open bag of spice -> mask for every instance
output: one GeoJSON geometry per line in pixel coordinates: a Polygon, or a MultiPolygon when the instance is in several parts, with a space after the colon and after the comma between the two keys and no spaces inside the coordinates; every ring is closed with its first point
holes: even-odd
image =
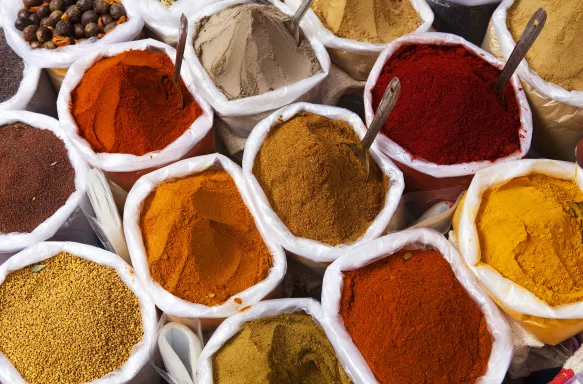
{"type": "Polygon", "coordinates": [[[128,192],[141,175],[184,158],[214,152],[213,110],[202,98],[194,84],[194,80],[186,65],[182,66],[179,90],[172,81],[176,51],[166,44],[148,39],[138,41],[105,46],[73,64],[67,73],[60,92],[57,105],[61,126],[85,160],[93,166],[102,170],[109,179],[128,192]]]}
{"type": "Polygon", "coordinates": [[[2,173],[0,180],[0,254],[17,252],[27,247],[46,240],[54,236],[73,241],[83,241],[86,237],[86,232],[93,233],[88,226],[70,225],[78,217],[84,221],[83,213],[77,208],[86,188],[86,178],[87,166],[75,150],[59,127],[58,121],[47,116],[24,111],[2,111],[0,115],[0,166],[2,173]]]}
{"type": "Polygon", "coordinates": [[[581,2],[574,0],[543,0],[534,2],[525,0],[504,0],[493,14],[482,47],[504,61],[508,59],[523,29],[534,12],[541,6],[547,11],[548,19],[542,32],[516,71],[521,80],[527,97],[532,107],[534,123],[533,148],[544,157],[568,161],[575,161],[575,147],[583,136],[583,53],[581,49],[581,37],[583,33],[583,8],[581,2]]]}
{"type": "Polygon", "coordinates": [[[158,384],[159,378],[148,360],[150,345],[155,342],[157,317],[155,305],[135,277],[132,268],[116,255],[98,248],[71,242],[45,242],[26,249],[0,267],[0,373],[0,382],[14,384],[51,384],[59,382],[87,382],[105,384],[158,384]]]}
{"type": "Polygon", "coordinates": [[[181,161],[144,176],[132,187],[125,205],[123,224],[131,259],[138,278],[144,285],[158,307],[170,316],[201,319],[203,330],[212,330],[224,319],[266,298],[280,296],[281,283],[286,271],[285,252],[268,234],[271,230],[255,207],[238,165],[222,155],[212,154],[181,161]]]}
{"type": "Polygon", "coordinates": [[[513,345],[509,327],[496,306],[483,290],[464,264],[457,250],[439,233],[425,228],[393,233],[347,252],[327,269],[323,280],[322,303],[325,318],[324,326],[334,347],[339,353],[339,358],[355,376],[355,382],[370,383],[415,382],[472,383],[501,383],[506,375],[513,353],[513,345]]]}
{"type": "Polygon", "coordinates": [[[330,384],[349,384],[354,377],[347,367],[337,358],[337,351],[330,342],[327,333],[323,327],[324,319],[320,304],[311,298],[267,300],[254,305],[245,312],[232,316],[222,323],[205,346],[198,362],[198,384],[230,384],[254,382],[300,382],[309,378],[314,382],[330,384]]]}
{"type": "Polygon", "coordinates": [[[460,193],[466,189],[476,171],[497,163],[520,159],[526,155],[530,147],[532,132],[532,120],[530,108],[517,76],[513,76],[505,87],[503,99],[497,94],[494,85],[504,64],[481,49],[455,35],[439,33],[424,33],[403,37],[388,45],[380,56],[367,81],[364,94],[366,123],[371,124],[381,98],[390,80],[395,76],[401,78],[402,88],[398,101],[377,138],[378,148],[391,158],[403,172],[408,191],[432,191],[451,189],[450,201],[455,201],[460,193]]]}
{"type": "Polygon", "coordinates": [[[319,102],[321,94],[319,87],[330,71],[330,59],[323,45],[312,32],[303,29],[299,46],[284,25],[284,21],[292,15],[292,11],[284,4],[276,0],[267,2],[248,0],[228,0],[219,2],[204,9],[194,16],[190,24],[185,53],[185,60],[192,71],[200,91],[219,116],[238,136],[247,137],[256,124],[275,110],[291,103],[299,101],[319,102]]]}
{"type": "Polygon", "coordinates": [[[289,255],[316,269],[323,269],[347,250],[378,237],[390,229],[401,227],[397,208],[404,188],[402,173],[386,156],[382,155],[374,142],[369,152],[370,173],[367,178],[365,169],[350,146],[359,144],[367,130],[359,117],[355,114],[342,108],[304,103],[296,103],[278,110],[256,126],[246,143],[243,160],[243,173],[256,204],[262,216],[266,217],[271,227],[269,234],[288,251],[289,255]]]}
{"type": "Polygon", "coordinates": [[[456,242],[466,263],[488,293],[506,313],[542,342],[555,345],[570,337],[583,331],[583,246],[581,224],[581,204],[583,200],[583,171],[573,163],[549,160],[522,160],[515,162],[497,165],[478,172],[456,212],[453,223],[454,234],[449,238],[456,242]]]}
{"type": "MultiPolygon", "coordinates": [[[[334,0],[314,0],[307,14],[303,23],[304,28],[314,34],[325,46],[333,63],[351,75],[354,79],[362,81],[366,80],[379,55],[388,43],[404,35],[429,31],[433,23],[434,15],[426,0],[348,0],[339,4],[334,0]]],[[[301,0],[284,0],[294,12],[301,5],[301,0]]]]}

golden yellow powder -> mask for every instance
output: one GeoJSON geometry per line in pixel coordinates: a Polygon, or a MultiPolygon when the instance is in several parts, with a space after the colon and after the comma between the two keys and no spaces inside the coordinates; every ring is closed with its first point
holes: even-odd
{"type": "Polygon", "coordinates": [[[528,176],[516,178],[500,186],[492,188],[484,193],[476,221],[481,249],[481,261],[490,265],[505,277],[522,286],[552,306],[576,302],[583,300],[583,250],[581,228],[581,220],[577,218],[568,201],[583,202],[583,193],[574,181],[559,179],[540,174],[533,174],[528,176]]]}

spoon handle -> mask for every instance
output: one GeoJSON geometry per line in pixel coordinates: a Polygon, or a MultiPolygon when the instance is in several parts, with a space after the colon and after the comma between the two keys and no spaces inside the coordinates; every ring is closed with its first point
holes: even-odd
{"type": "Polygon", "coordinates": [[[539,8],[532,16],[514,48],[496,82],[495,87],[497,89],[501,92],[504,88],[506,84],[513,74],[518,66],[524,58],[544,27],[547,17],[547,13],[543,8],[539,8]]]}
{"type": "Polygon", "coordinates": [[[377,109],[372,122],[366,134],[361,143],[362,150],[366,152],[371,146],[375,138],[387,119],[387,118],[397,101],[401,88],[401,84],[398,78],[394,77],[390,82],[385,91],[377,109]]]}
{"type": "Polygon", "coordinates": [[[177,46],[177,50],[175,64],[175,69],[173,77],[173,81],[175,84],[179,84],[180,75],[181,69],[184,53],[185,47],[188,28],[188,23],[186,18],[184,14],[182,14],[180,20],[179,38],[177,46]]]}
{"type": "Polygon", "coordinates": [[[310,7],[313,0],[303,0],[292,18],[292,24],[294,27],[299,25],[306,12],[307,12],[310,7]]]}

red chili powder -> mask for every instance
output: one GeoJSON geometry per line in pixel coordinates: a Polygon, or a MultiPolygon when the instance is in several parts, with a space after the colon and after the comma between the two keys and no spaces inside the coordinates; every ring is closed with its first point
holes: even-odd
{"type": "Polygon", "coordinates": [[[385,383],[474,383],[477,378],[485,374],[492,347],[492,339],[488,331],[484,315],[456,278],[449,263],[435,250],[402,251],[356,270],[344,272],[344,283],[341,300],[340,312],[346,328],[379,382],[385,383]]]}
{"type": "Polygon", "coordinates": [[[519,130],[521,126],[518,102],[513,88],[509,82],[504,91],[505,105],[498,96],[493,87],[500,71],[482,59],[474,55],[461,46],[407,45],[396,51],[384,68],[372,92],[375,112],[390,80],[397,75],[402,86],[399,98],[382,131],[389,138],[407,150],[414,156],[436,164],[445,165],[497,159],[508,156],[520,148],[519,130]]]}

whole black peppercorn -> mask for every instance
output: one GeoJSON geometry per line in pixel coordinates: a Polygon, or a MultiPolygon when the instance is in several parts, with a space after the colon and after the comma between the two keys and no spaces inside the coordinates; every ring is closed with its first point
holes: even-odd
{"type": "Polygon", "coordinates": [[[84,30],[86,38],[87,37],[88,38],[97,36],[99,33],[99,28],[97,24],[92,22],[86,25],[84,30]]]}
{"type": "Polygon", "coordinates": [[[38,7],[37,14],[41,20],[44,18],[49,16],[51,12],[51,11],[48,5],[44,5],[44,4],[38,7]]]}
{"type": "Polygon", "coordinates": [[[96,12],[92,10],[91,10],[84,12],[81,17],[81,23],[85,26],[90,23],[97,23],[98,19],[98,16],[96,12]]]}
{"type": "Polygon", "coordinates": [[[109,14],[103,14],[105,15],[101,15],[100,18],[103,25],[105,26],[110,23],[114,21],[113,17],[109,14]]]}
{"type": "Polygon", "coordinates": [[[99,14],[104,14],[109,12],[110,6],[105,0],[94,0],[93,5],[94,10],[99,14]]]}
{"type": "Polygon", "coordinates": [[[80,21],[82,13],[76,5],[70,5],[72,6],[68,7],[66,12],[65,12],[68,16],[70,21],[72,22],[76,22],[80,21]]]}
{"type": "Polygon", "coordinates": [[[46,26],[51,26],[49,22],[49,17],[44,17],[46,18],[41,19],[40,24],[41,27],[46,26]]]}
{"type": "Polygon", "coordinates": [[[74,32],[73,33],[75,37],[75,38],[79,39],[84,37],[84,28],[82,24],[78,23],[75,23],[73,27],[74,32]]]}
{"type": "Polygon", "coordinates": [[[40,25],[40,20],[39,16],[35,13],[33,13],[29,16],[29,20],[30,20],[36,25],[40,25]]]}
{"type": "Polygon", "coordinates": [[[104,33],[106,33],[106,34],[110,32],[117,26],[116,22],[112,22],[108,24],[104,27],[104,33]]]}
{"type": "Polygon", "coordinates": [[[55,11],[53,11],[49,17],[49,25],[54,28],[61,19],[62,15],[63,17],[63,12],[59,10],[55,11]]]}
{"type": "Polygon", "coordinates": [[[61,36],[66,37],[71,35],[73,31],[73,27],[70,21],[68,20],[60,20],[57,24],[54,30],[54,34],[61,36]]]}
{"type": "Polygon", "coordinates": [[[15,28],[19,30],[20,31],[24,31],[25,28],[29,26],[34,25],[34,22],[27,18],[20,18],[15,21],[15,28]]]}
{"type": "Polygon", "coordinates": [[[74,4],[75,3],[74,0],[64,0],[64,7],[67,8],[74,4]]]}
{"type": "Polygon", "coordinates": [[[28,18],[30,14],[30,12],[25,8],[24,8],[20,10],[19,11],[17,14],[17,18],[28,18]]]}
{"type": "Polygon", "coordinates": [[[122,4],[116,3],[111,6],[110,11],[111,16],[116,20],[123,16],[126,16],[126,12],[124,7],[122,4]]]}
{"type": "Polygon", "coordinates": [[[50,10],[54,12],[54,11],[59,10],[64,11],[65,9],[64,0],[51,0],[49,4],[50,10]]]}
{"type": "Polygon", "coordinates": [[[23,31],[23,37],[25,41],[32,42],[37,40],[36,32],[40,27],[36,25],[28,25],[23,31]]]}
{"type": "Polygon", "coordinates": [[[42,4],[42,0],[23,0],[23,2],[24,6],[28,8],[38,6],[42,4]]]}
{"type": "Polygon", "coordinates": [[[79,9],[83,12],[90,10],[93,8],[93,0],[78,0],[76,4],[79,9]]]}
{"type": "Polygon", "coordinates": [[[39,27],[39,28],[36,32],[37,40],[41,43],[47,42],[48,41],[52,39],[52,31],[47,27],[39,27]]]}

